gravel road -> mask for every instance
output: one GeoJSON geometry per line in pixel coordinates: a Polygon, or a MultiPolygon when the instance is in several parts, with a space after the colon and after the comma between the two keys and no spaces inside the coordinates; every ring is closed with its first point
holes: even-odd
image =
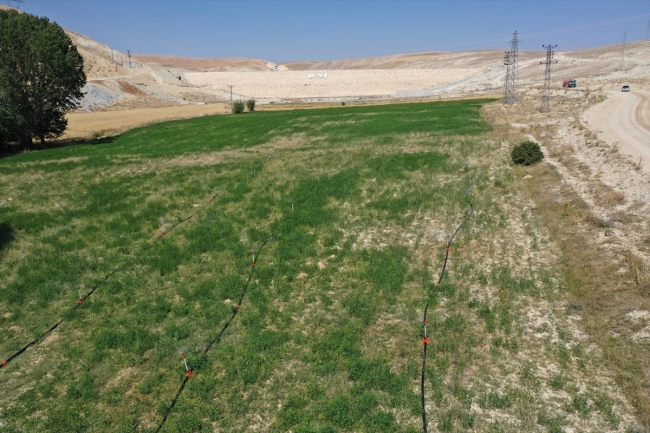
{"type": "Polygon", "coordinates": [[[597,131],[600,137],[610,144],[619,143],[621,152],[625,154],[630,154],[637,161],[639,157],[643,158],[645,171],[650,173],[650,92],[646,90],[632,90],[631,92],[609,91],[607,100],[590,108],[584,113],[583,118],[593,131],[597,131]]]}

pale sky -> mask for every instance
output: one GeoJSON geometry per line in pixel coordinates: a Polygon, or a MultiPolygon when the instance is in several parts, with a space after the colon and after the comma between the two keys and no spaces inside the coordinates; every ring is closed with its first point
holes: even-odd
{"type": "Polygon", "coordinates": [[[481,49],[508,49],[513,31],[519,31],[521,50],[541,50],[543,44],[558,44],[557,51],[563,51],[622,43],[623,34],[627,30],[627,42],[646,39],[650,14],[650,0],[546,0],[542,1],[514,0],[485,0],[463,1],[428,0],[412,1],[297,0],[289,1],[265,0],[25,0],[21,9],[39,16],[46,16],[64,27],[92,38],[122,52],[176,55],[188,57],[247,57],[267,60],[278,63],[297,60],[316,61],[430,51],[457,51],[481,49]]]}

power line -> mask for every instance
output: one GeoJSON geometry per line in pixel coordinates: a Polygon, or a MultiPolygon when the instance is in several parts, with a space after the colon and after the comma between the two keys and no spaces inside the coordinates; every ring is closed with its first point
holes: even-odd
{"type": "Polygon", "coordinates": [[[551,64],[553,63],[554,49],[557,45],[551,46],[553,45],[544,46],[542,47],[547,49],[546,62],[540,62],[540,64],[546,64],[545,73],[544,88],[543,92],[541,112],[550,112],[550,101],[551,79],[551,64]]]}
{"type": "Polygon", "coordinates": [[[619,64],[619,71],[623,71],[624,69],[625,46],[626,42],[626,38],[627,30],[626,30],[623,35],[623,41],[620,55],[619,64]]]}

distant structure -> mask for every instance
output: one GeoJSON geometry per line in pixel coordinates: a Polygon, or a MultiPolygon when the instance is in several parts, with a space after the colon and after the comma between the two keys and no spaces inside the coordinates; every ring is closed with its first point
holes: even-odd
{"type": "Polygon", "coordinates": [[[623,39],[621,51],[620,55],[619,64],[618,70],[623,72],[624,68],[625,46],[626,42],[626,37],[627,31],[626,29],[622,38],[623,39]]]}
{"type": "Polygon", "coordinates": [[[646,26],[646,32],[645,39],[648,40],[650,35],[650,18],[646,26]]]}
{"type": "Polygon", "coordinates": [[[514,102],[514,94],[513,89],[514,85],[513,81],[512,64],[513,63],[511,51],[506,51],[504,57],[504,63],[506,71],[505,85],[504,88],[504,104],[508,105],[512,105],[514,102]]]}
{"type": "Polygon", "coordinates": [[[128,57],[129,61],[128,60],[129,66],[129,68],[132,68],[131,57],[131,55],[130,50],[127,50],[128,57]]]}
{"type": "Polygon", "coordinates": [[[227,85],[230,89],[230,98],[231,112],[233,109],[233,94],[232,90],[234,86],[235,85],[227,85]]]}
{"type": "Polygon", "coordinates": [[[514,104],[518,99],[518,44],[519,40],[517,31],[514,31],[511,43],[511,50],[506,52],[504,59],[504,64],[506,67],[506,77],[504,97],[504,103],[508,105],[514,104]]]}
{"type": "Polygon", "coordinates": [[[550,101],[551,79],[551,65],[553,62],[554,53],[554,49],[557,45],[551,46],[553,45],[544,46],[542,47],[547,49],[546,62],[540,62],[540,64],[546,64],[545,73],[544,88],[543,92],[542,101],[542,112],[550,112],[550,101]]]}
{"type": "Polygon", "coordinates": [[[8,6],[10,6],[15,5],[12,7],[14,7],[20,10],[21,9],[21,5],[26,2],[23,0],[7,0],[6,2],[8,6]]]}

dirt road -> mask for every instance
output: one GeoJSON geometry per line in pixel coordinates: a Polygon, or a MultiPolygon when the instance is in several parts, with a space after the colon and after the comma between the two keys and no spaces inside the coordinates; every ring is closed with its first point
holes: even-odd
{"type": "Polygon", "coordinates": [[[583,118],[591,130],[598,133],[600,138],[611,144],[618,143],[623,154],[629,154],[636,160],[643,157],[643,167],[645,172],[650,172],[650,92],[646,90],[634,90],[628,93],[617,91],[610,91],[606,100],[590,108],[584,113],[583,118]]]}

